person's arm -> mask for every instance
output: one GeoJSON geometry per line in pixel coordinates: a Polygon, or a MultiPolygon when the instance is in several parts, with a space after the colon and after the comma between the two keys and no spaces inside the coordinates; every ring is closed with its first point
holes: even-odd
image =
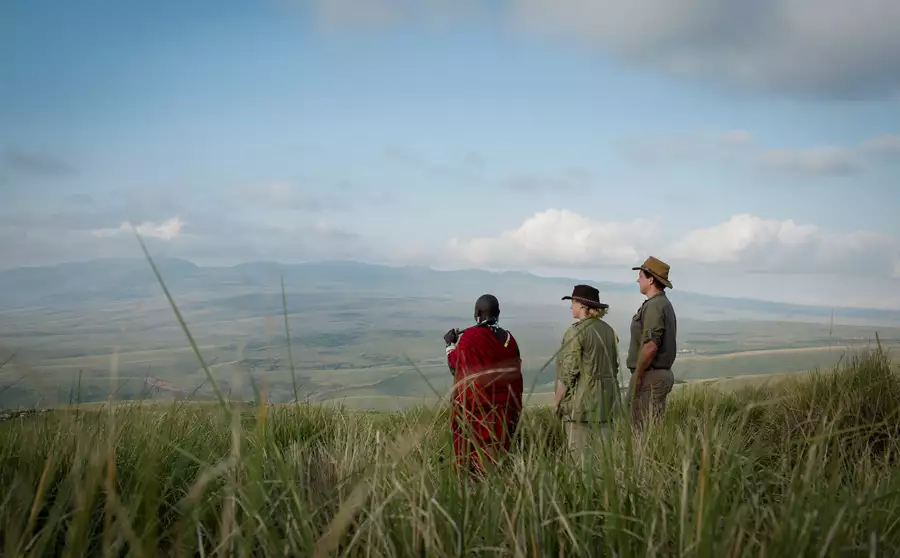
{"type": "Polygon", "coordinates": [[[556,389],[554,395],[554,408],[558,409],[562,399],[565,395],[566,389],[565,385],[561,381],[557,381],[556,385],[556,389]]]}
{"type": "Polygon", "coordinates": [[[661,342],[665,327],[665,322],[662,310],[658,307],[654,305],[648,305],[645,310],[643,318],[642,337],[642,344],[634,374],[635,380],[635,395],[640,388],[643,376],[649,367],[657,353],[661,342]]]}
{"type": "Polygon", "coordinates": [[[459,354],[458,347],[461,336],[454,328],[446,333],[444,337],[446,345],[446,352],[448,364],[452,374],[455,376],[459,359],[459,354]]]}
{"type": "Polygon", "coordinates": [[[613,334],[615,345],[609,349],[611,350],[612,363],[616,380],[618,382],[620,366],[619,351],[618,346],[619,342],[619,338],[614,329],[613,334]]]}
{"type": "Polygon", "coordinates": [[[560,370],[558,370],[558,379],[555,394],[555,407],[557,408],[568,390],[573,388],[581,371],[581,357],[582,349],[581,332],[577,325],[569,329],[570,333],[565,337],[560,370]]]}

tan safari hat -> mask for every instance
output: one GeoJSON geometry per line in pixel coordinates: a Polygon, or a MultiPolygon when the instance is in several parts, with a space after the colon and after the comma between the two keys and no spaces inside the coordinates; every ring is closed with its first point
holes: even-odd
{"type": "Polygon", "coordinates": [[[650,255],[641,266],[632,268],[634,270],[642,270],[659,280],[662,283],[668,288],[674,288],[668,277],[670,269],[669,265],[658,259],[650,255]]]}

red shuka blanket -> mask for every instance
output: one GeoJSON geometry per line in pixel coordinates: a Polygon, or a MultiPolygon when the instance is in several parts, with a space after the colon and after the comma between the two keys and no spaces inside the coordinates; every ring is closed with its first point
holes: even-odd
{"type": "Polygon", "coordinates": [[[523,382],[519,349],[515,339],[509,332],[496,327],[478,326],[467,329],[461,336],[456,347],[448,353],[448,364],[455,373],[454,402],[452,417],[453,446],[458,465],[471,473],[485,473],[484,459],[494,463],[499,452],[508,451],[521,414],[522,404],[523,382]]]}

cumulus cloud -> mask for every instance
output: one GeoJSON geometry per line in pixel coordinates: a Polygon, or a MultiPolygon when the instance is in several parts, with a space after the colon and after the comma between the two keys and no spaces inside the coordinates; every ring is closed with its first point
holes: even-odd
{"type": "Polygon", "coordinates": [[[798,225],[791,220],[784,221],[764,220],[751,214],[743,214],[732,217],[729,221],[707,228],[692,231],[673,246],[671,253],[673,257],[703,263],[736,263],[749,251],[776,246],[796,247],[805,245],[819,233],[817,227],[806,225],[798,225]]]}
{"type": "Polygon", "coordinates": [[[900,4],[894,0],[751,0],[634,0],[628,3],[615,0],[504,0],[498,4],[485,0],[316,0],[315,5],[320,21],[328,27],[375,28],[396,25],[471,22],[500,10],[498,18],[515,31],[539,37],[560,38],[674,75],[693,77],[740,88],[836,97],[871,95],[893,97],[900,89],[900,37],[900,4]]]}
{"type": "Polygon", "coordinates": [[[495,236],[464,240],[452,239],[449,246],[451,257],[464,264],[497,269],[528,269],[548,266],[597,268],[608,266],[634,265],[652,252],[674,264],[709,266],[756,273],[835,274],[861,273],[892,277],[900,271],[900,243],[895,237],[867,231],[828,233],[813,225],[798,223],[792,220],[771,220],[748,214],[736,215],[723,223],[689,232],[673,243],[661,243],[657,223],[639,220],[629,223],[620,223],[595,220],[568,210],[551,209],[531,216],[518,228],[501,232],[495,236]]]}
{"type": "Polygon", "coordinates": [[[799,224],[791,220],[769,220],[748,214],[741,214],[715,226],[691,231],[672,246],[668,252],[672,259],[695,263],[727,265],[748,271],[778,273],[849,273],[856,272],[875,273],[891,276],[894,272],[894,263],[900,255],[900,245],[895,237],[868,231],[841,233],[828,233],[813,225],[799,224]]]}
{"type": "Polygon", "coordinates": [[[452,258],[467,264],[491,268],[506,268],[561,265],[572,266],[600,266],[632,263],[640,257],[642,244],[653,238],[658,228],[654,222],[640,219],[627,223],[597,221],[580,214],[564,209],[549,209],[532,215],[518,228],[505,231],[494,237],[484,237],[465,240],[454,238],[449,242],[449,250],[452,258]]]}
{"type": "Polygon", "coordinates": [[[145,222],[135,226],[128,222],[122,222],[118,228],[111,228],[97,229],[92,231],[93,235],[99,238],[118,236],[124,234],[129,234],[135,231],[140,235],[144,237],[155,238],[167,241],[173,240],[181,235],[181,231],[184,224],[178,216],[159,223],[149,222],[145,222]]]}

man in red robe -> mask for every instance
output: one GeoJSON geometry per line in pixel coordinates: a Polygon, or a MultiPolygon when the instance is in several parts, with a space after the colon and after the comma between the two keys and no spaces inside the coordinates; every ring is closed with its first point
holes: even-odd
{"type": "Polygon", "coordinates": [[[486,473],[485,461],[495,464],[500,454],[508,451],[521,414],[523,385],[519,347],[511,333],[499,327],[499,302],[493,295],[485,294],[477,300],[475,306],[475,325],[463,331],[451,330],[444,336],[449,366],[454,376],[452,424],[453,446],[458,466],[476,476],[486,473]]]}

